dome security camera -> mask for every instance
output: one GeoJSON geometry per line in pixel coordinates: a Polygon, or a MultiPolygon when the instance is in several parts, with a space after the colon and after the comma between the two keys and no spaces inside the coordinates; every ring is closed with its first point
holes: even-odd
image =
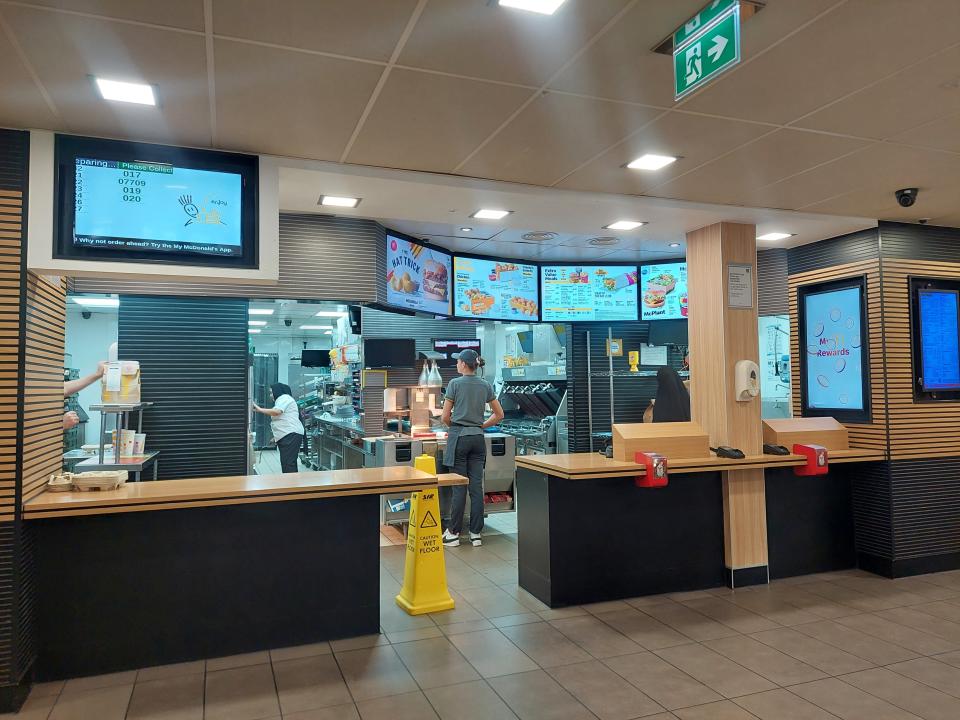
{"type": "Polygon", "coordinates": [[[91,319],[92,315],[92,312],[88,310],[81,311],[81,315],[83,319],[91,319]]]}
{"type": "Polygon", "coordinates": [[[913,206],[916,201],[918,193],[918,188],[904,188],[896,191],[895,194],[897,201],[900,206],[905,208],[913,206]]]}
{"type": "Polygon", "coordinates": [[[285,318],[283,322],[286,327],[291,327],[292,325],[292,319],[290,318],[285,318]]]}

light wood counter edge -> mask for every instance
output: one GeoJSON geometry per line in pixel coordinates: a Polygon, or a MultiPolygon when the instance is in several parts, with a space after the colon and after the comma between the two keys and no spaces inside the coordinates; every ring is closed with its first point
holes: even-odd
{"type": "MultiPolygon", "coordinates": [[[[644,476],[645,466],[613,460],[596,453],[577,453],[584,456],[595,455],[595,462],[590,462],[588,467],[570,469],[549,460],[552,456],[516,456],[516,466],[571,480],[612,478],[630,476],[644,476]]],[[[712,455],[707,458],[668,459],[668,473],[673,474],[685,474],[734,470],[795,467],[805,464],[805,458],[798,455],[777,456],[773,455],[748,456],[739,460],[719,458],[712,455]]],[[[829,463],[834,464],[880,461],[887,460],[886,452],[863,449],[829,451],[829,463]]]]}
{"type": "Polygon", "coordinates": [[[467,484],[466,478],[452,473],[436,476],[408,467],[394,467],[264,476],[249,476],[129,483],[119,490],[100,492],[42,493],[24,505],[24,519],[104,514],[270,502],[375,494],[413,492],[443,485],[467,484]],[[349,477],[358,474],[365,477],[359,479],[349,477]]]}

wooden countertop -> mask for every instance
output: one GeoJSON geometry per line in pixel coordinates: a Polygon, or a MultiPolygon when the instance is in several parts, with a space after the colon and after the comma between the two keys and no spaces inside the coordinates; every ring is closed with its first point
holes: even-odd
{"type": "MultiPolygon", "coordinates": [[[[644,475],[644,466],[629,462],[614,460],[595,452],[566,454],[516,456],[516,465],[567,479],[589,479],[644,475]]],[[[712,454],[706,458],[669,458],[668,463],[668,473],[673,474],[720,471],[738,469],[761,469],[800,466],[806,461],[800,455],[756,455],[737,460],[719,458],[712,454]]],[[[887,459],[883,452],[859,449],[829,451],[829,463],[840,463],[874,461],[887,459]]]]}
{"type": "Polygon", "coordinates": [[[435,487],[439,484],[459,484],[467,479],[452,474],[439,477],[406,466],[266,475],[257,475],[127,483],[119,490],[80,492],[44,492],[24,504],[24,518],[29,519],[82,515],[106,514],[251,503],[272,502],[367,494],[410,492],[435,487]]]}

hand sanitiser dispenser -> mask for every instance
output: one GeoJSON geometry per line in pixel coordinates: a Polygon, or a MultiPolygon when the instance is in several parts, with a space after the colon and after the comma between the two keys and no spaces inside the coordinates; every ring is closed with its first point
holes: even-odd
{"type": "Polygon", "coordinates": [[[735,368],[735,386],[736,400],[739,402],[747,402],[758,396],[760,391],[759,378],[759,368],[757,364],[749,360],[741,360],[736,363],[735,368]]]}

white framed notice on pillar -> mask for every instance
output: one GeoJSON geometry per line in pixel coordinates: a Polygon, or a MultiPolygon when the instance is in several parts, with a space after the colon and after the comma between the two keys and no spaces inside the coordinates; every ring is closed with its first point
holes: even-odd
{"type": "Polygon", "coordinates": [[[728,306],[732,308],[747,309],[752,309],[754,305],[754,293],[753,268],[752,264],[728,263],[727,274],[728,306]]]}

